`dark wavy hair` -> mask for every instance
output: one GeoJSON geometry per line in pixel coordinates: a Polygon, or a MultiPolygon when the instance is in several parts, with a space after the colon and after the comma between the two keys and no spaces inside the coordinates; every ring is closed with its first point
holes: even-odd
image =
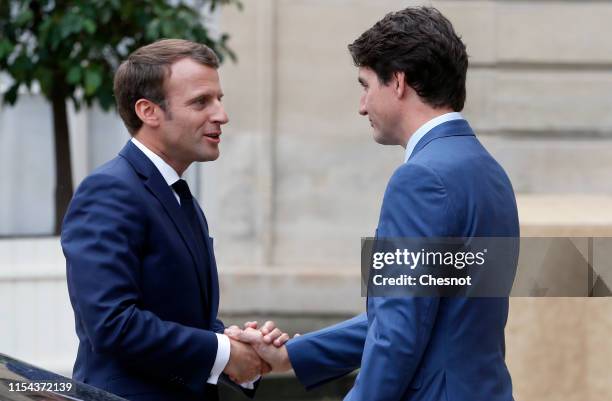
{"type": "Polygon", "coordinates": [[[400,11],[389,13],[347,47],[356,66],[371,68],[377,75],[381,84],[388,84],[394,72],[404,72],[406,83],[417,92],[424,102],[435,108],[449,107],[456,111],[463,110],[466,97],[465,83],[468,64],[468,57],[465,46],[448,19],[433,7],[410,7],[400,11]]]}

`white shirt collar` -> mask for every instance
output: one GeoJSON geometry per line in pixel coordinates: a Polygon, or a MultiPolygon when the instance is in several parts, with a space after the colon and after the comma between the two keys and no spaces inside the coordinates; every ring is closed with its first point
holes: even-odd
{"type": "Polygon", "coordinates": [[[155,166],[161,174],[168,185],[170,186],[176,182],[180,179],[180,177],[177,172],[158,155],[152,151],[139,141],[136,138],[132,137],[131,142],[140,149],[155,166]]]}
{"type": "Polygon", "coordinates": [[[419,141],[429,132],[434,128],[446,122],[455,120],[464,119],[460,112],[450,112],[436,117],[424,124],[415,131],[409,139],[406,147],[405,162],[407,162],[419,141]]]}

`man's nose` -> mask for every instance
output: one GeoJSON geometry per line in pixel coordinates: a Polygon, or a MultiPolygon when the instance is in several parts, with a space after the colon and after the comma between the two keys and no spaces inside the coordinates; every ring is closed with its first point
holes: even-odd
{"type": "Polygon", "coordinates": [[[360,99],[359,109],[358,111],[360,115],[364,116],[368,114],[367,111],[365,103],[365,96],[362,96],[360,99]]]}
{"type": "Polygon", "coordinates": [[[229,118],[228,115],[224,109],[223,104],[219,103],[218,109],[217,110],[213,116],[213,121],[220,124],[225,124],[229,122],[229,118]]]}

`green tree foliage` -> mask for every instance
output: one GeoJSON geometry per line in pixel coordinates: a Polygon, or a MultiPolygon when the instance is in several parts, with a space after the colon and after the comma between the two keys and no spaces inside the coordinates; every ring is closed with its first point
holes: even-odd
{"type": "Polygon", "coordinates": [[[189,1],[167,0],[72,0],[0,0],[0,71],[9,75],[12,83],[3,95],[3,104],[14,105],[18,100],[20,87],[32,89],[34,82],[38,83],[41,92],[52,104],[55,141],[56,175],[56,206],[55,233],[59,232],[61,221],[73,192],[66,105],[66,101],[72,101],[77,110],[84,105],[90,106],[97,102],[105,111],[114,106],[112,87],[113,75],[116,68],[132,51],[139,47],[162,38],[183,38],[203,43],[214,49],[222,61],[225,57],[236,58],[227,45],[228,35],[224,33],[215,38],[206,26],[203,10],[207,8],[213,9],[224,4],[234,4],[241,8],[240,0],[193,0],[189,1]]]}

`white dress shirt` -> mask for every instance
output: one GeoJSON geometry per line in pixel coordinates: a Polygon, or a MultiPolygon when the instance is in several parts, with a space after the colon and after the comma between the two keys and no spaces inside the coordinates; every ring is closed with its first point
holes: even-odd
{"type": "Polygon", "coordinates": [[[436,117],[424,124],[415,131],[409,139],[406,147],[405,162],[407,162],[419,141],[429,132],[434,128],[446,122],[455,120],[464,119],[460,112],[450,112],[436,117]]]}
{"type": "MultiPolygon", "coordinates": [[[[180,206],[180,197],[171,186],[180,179],[180,177],[177,172],[158,155],[152,151],[132,136],[131,142],[140,149],[155,166],[158,170],[174,194],[180,206]]],[[[206,382],[212,384],[217,384],[219,376],[225,368],[229,360],[230,354],[230,341],[227,335],[215,333],[218,341],[218,345],[216,357],[209,377],[206,382]]],[[[247,386],[242,386],[246,388],[252,388],[247,386]]]]}

